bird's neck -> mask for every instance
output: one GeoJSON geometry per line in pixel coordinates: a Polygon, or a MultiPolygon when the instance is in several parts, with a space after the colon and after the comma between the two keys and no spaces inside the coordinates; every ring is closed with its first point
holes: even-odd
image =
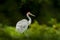
{"type": "Polygon", "coordinates": [[[27,15],[27,16],[29,20],[29,22],[28,20],[30,26],[31,22],[31,19],[29,15],[27,15]]]}

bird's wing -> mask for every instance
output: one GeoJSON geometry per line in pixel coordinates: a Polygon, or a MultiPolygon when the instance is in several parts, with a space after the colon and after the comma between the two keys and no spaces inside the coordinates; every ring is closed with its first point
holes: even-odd
{"type": "Polygon", "coordinates": [[[17,22],[16,27],[16,29],[22,33],[23,32],[26,30],[27,30],[28,26],[28,21],[25,19],[22,20],[17,22]]]}
{"type": "Polygon", "coordinates": [[[24,23],[28,23],[29,22],[25,19],[18,21],[16,25],[19,25],[24,23]]]}

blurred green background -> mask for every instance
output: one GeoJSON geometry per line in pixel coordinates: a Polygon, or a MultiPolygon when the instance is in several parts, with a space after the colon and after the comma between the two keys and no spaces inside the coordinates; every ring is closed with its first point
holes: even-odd
{"type": "Polygon", "coordinates": [[[60,0],[0,0],[0,40],[60,40],[60,0]],[[22,34],[18,32],[15,31],[15,27],[17,26],[15,26],[18,21],[22,19],[26,19],[25,18],[27,19],[26,14],[29,10],[32,14],[37,15],[35,17],[31,17],[32,19],[32,23],[29,27],[27,31],[24,32],[24,34],[22,34]]]}

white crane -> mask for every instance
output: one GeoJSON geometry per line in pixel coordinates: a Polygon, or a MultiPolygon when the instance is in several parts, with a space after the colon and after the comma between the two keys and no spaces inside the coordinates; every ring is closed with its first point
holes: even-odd
{"type": "Polygon", "coordinates": [[[26,16],[27,16],[29,20],[25,19],[22,20],[17,22],[16,27],[16,31],[20,32],[21,33],[22,33],[27,30],[28,27],[31,23],[31,19],[29,15],[34,16],[36,15],[34,15],[29,12],[27,12],[26,16]]]}

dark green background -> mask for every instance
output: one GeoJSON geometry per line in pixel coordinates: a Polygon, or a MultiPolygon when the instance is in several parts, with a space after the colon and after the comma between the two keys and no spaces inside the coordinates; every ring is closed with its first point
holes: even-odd
{"type": "Polygon", "coordinates": [[[26,16],[26,14],[29,10],[31,13],[36,15],[36,17],[32,17],[33,20],[37,20],[40,24],[44,24],[42,23],[47,24],[48,22],[51,18],[54,18],[58,21],[56,22],[60,22],[59,19],[60,21],[60,1],[58,0],[0,0],[0,23],[6,24],[9,25],[14,25],[14,27],[16,23],[19,19],[20,20],[24,18],[28,18],[26,16]]]}

